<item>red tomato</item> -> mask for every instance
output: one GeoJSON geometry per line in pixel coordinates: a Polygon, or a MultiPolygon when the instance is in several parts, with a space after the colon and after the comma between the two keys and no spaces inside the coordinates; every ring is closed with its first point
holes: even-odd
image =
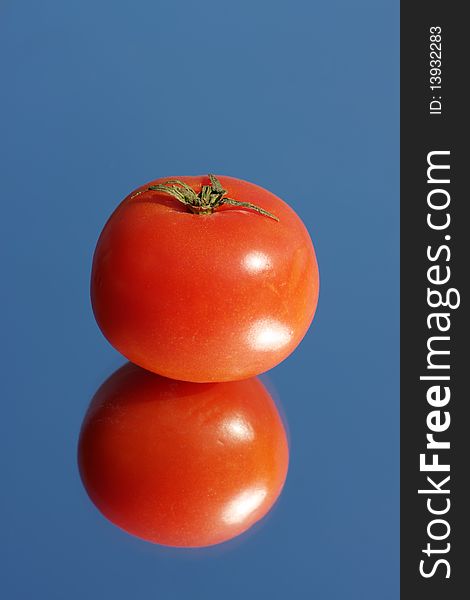
{"type": "MultiPolygon", "coordinates": [[[[270,369],[289,355],[303,338],[312,320],[317,303],[319,280],[314,249],[306,228],[293,210],[279,198],[257,185],[229,177],[220,177],[224,195],[239,201],[252,203],[274,215],[278,220],[249,208],[224,204],[208,214],[200,207],[192,207],[198,214],[160,189],[147,191],[147,187],[165,184],[164,179],[154,181],[123,200],[107,222],[100,236],[94,256],[91,283],[91,297],[95,316],[102,331],[111,344],[131,361],[149,370],[175,379],[198,382],[227,381],[247,378],[270,369]]],[[[212,191],[212,199],[218,195],[206,176],[180,177],[182,182],[197,192],[212,191]]],[[[186,192],[181,185],[166,186],[175,194],[186,192]]]]}
{"type": "Polygon", "coordinates": [[[169,546],[198,547],[220,543],[240,534],[265,515],[279,496],[285,480],[288,464],[288,447],[284,428],[273,400],[257,377],[243,381],[215,384],[200,384],[170,380],[146,371],[130,363],[114,373],[102,386],[94,397],[84,421],[79,441],[78,458],[82,480],[91,499],[104,516],[127,532],[149,541],[169,546]]]}

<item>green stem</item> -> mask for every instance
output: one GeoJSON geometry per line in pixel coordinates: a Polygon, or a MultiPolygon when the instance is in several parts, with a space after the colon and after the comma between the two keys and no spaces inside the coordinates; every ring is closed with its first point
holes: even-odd
{"type": "Polygon", "coordinates": [[[224,204],[244,208],[248,208],[260,214],[279,221],[278,217],[256,205],[248,202],[239,201],[231,198],[226,197],[226,191],[222,186],[219,180],[213,175],[209,173],[210,185],[204,185],[198,194],[187,184],[180,180],[168,180],[164,183],[151,186],[144,190],[135,193],[131,198],[135,197],[146,191],[158,191],[170,195],[183,204],[192,212],[199,215],[206,215],[211,214],[220,206],[224,204]]]}

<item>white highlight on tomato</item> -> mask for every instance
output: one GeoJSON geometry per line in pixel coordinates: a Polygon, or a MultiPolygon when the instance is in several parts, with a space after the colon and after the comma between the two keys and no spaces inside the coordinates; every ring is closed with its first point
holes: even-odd
{"type": "Polygon", "coordinates": [[[248,422],[239,415],[234,415],[222,423],[221,428],[222,440],[242,442],[252,441],[255,437],[253,429],[249,422],[248,422]]]}
{"type": "Polygon", "coordinates": [[[271,262],[267,255],[259,251],[254,251],[247,254],[243,259],[243,263],[247,271],[251,273],[257,273],[268,270],[272,267],[271,262]]]}
{"type": "Polygon", "coordinates": [[[246,517],[256,510],[262,503],[266,497],[267,493],[266,489],[262,488],[254,488],[243,492],[228,504],[223,513],[223,520],[228,524],[235,524],[244,521],[246,517]]]}
{"type": "Polygon", "coordinates": [[[250,340],[250,345],[257,350],[266,350],[268,351],[277,350],[285,346],[291,341],[292,333],[286,326],[279,322],[272,320],[262,320],[254,324],[251,329],[249,334],[250,340]]]}

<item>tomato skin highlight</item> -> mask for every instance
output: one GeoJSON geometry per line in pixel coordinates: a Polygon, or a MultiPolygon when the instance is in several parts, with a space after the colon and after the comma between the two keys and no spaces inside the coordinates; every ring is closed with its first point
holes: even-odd
{"type": "MultiPolygon", "coordinates": [[[[98,241],[93,260],[91,283],[91,300],[97,323],[110,343],[129,360],[151,371],[174,379],[198,382],[229,381],[247,378],[269,370],[284,359],[297,347],[311,323],[317,304],[319,283],[318,270],[314,249],[306,228],[293,210],[275,195],[254,184],[234,178],[219,176],[220,181],[231,198],[251,202],[276,215],[280,222],[250,210],[224,205],[208,216],[193,214],[175,199],[160,192],[144,191],[149,185],[164,183],[167,179],[158,179],[137,190],[144,192],[134,198],[132,193],[119,205],[106,224],[98,241]]],[[[179,177],[197,192],[210,181],[207,176],[179,177]]]]}
{"type": "Polygon", "coordinates": [[[104,516],[125,531],[150,542],[176,547],[201,547],[221,543],[244,532],[269,511],[281,492],[287,473],[289,451],[284,427],[274,402],[258,378],[234,382],[215,384],[200,384],[170,380],[146,371],[129,363],[112,375],[96,393],[83,422],[78,448],[78,462],[83,483],[91,499],[104,516]]]}

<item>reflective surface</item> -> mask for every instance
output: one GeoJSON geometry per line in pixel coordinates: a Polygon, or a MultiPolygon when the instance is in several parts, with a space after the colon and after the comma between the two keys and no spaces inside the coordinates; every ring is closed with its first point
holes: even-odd
{"type": "Polygon", "coordinates": [[[233,538],[248,529],[268,512],[280,494],[287,473],[288,451],[286,435],[276,406],[259,379],[213,384],[198,384],[167,379],[128,363],[113,374],[98,390],[89,408],[82,427],[78,452],[78,463],[85,488],[98,509],[111,521],[128,532],[148,541],[169,546],[186,547],[210,546],[233,538]]]}
{"type": "Polygon", "coordinates": [[[395,0],[251,2],[137,0],[129,2],[3,0],[0,5],[1,116],[2,211],[0,221],[2,331],[1,394],[2,528],[0,596],[9,600],[156,600],[216,600],[309,598],[324,600],[394,600],[398,599],[398,6],[395,0]],[[82,487],[76,464],[77,434],[91,399],[101,382],[126,361],[108,345],[94,322],[88,297],[92,253],[101,228],[119,200],[143,181],[175,173],[205,173],[212,170],[255,181],[286,199],[300,215],[315,241],[323,284],[314,324],[294,354],[268,374],[280,396],[290,429],[290,466],[284,491],[269,515],[241,537],[217,547],[191,551],[164,548],[133,538],[101,517],[82,487]]]}

